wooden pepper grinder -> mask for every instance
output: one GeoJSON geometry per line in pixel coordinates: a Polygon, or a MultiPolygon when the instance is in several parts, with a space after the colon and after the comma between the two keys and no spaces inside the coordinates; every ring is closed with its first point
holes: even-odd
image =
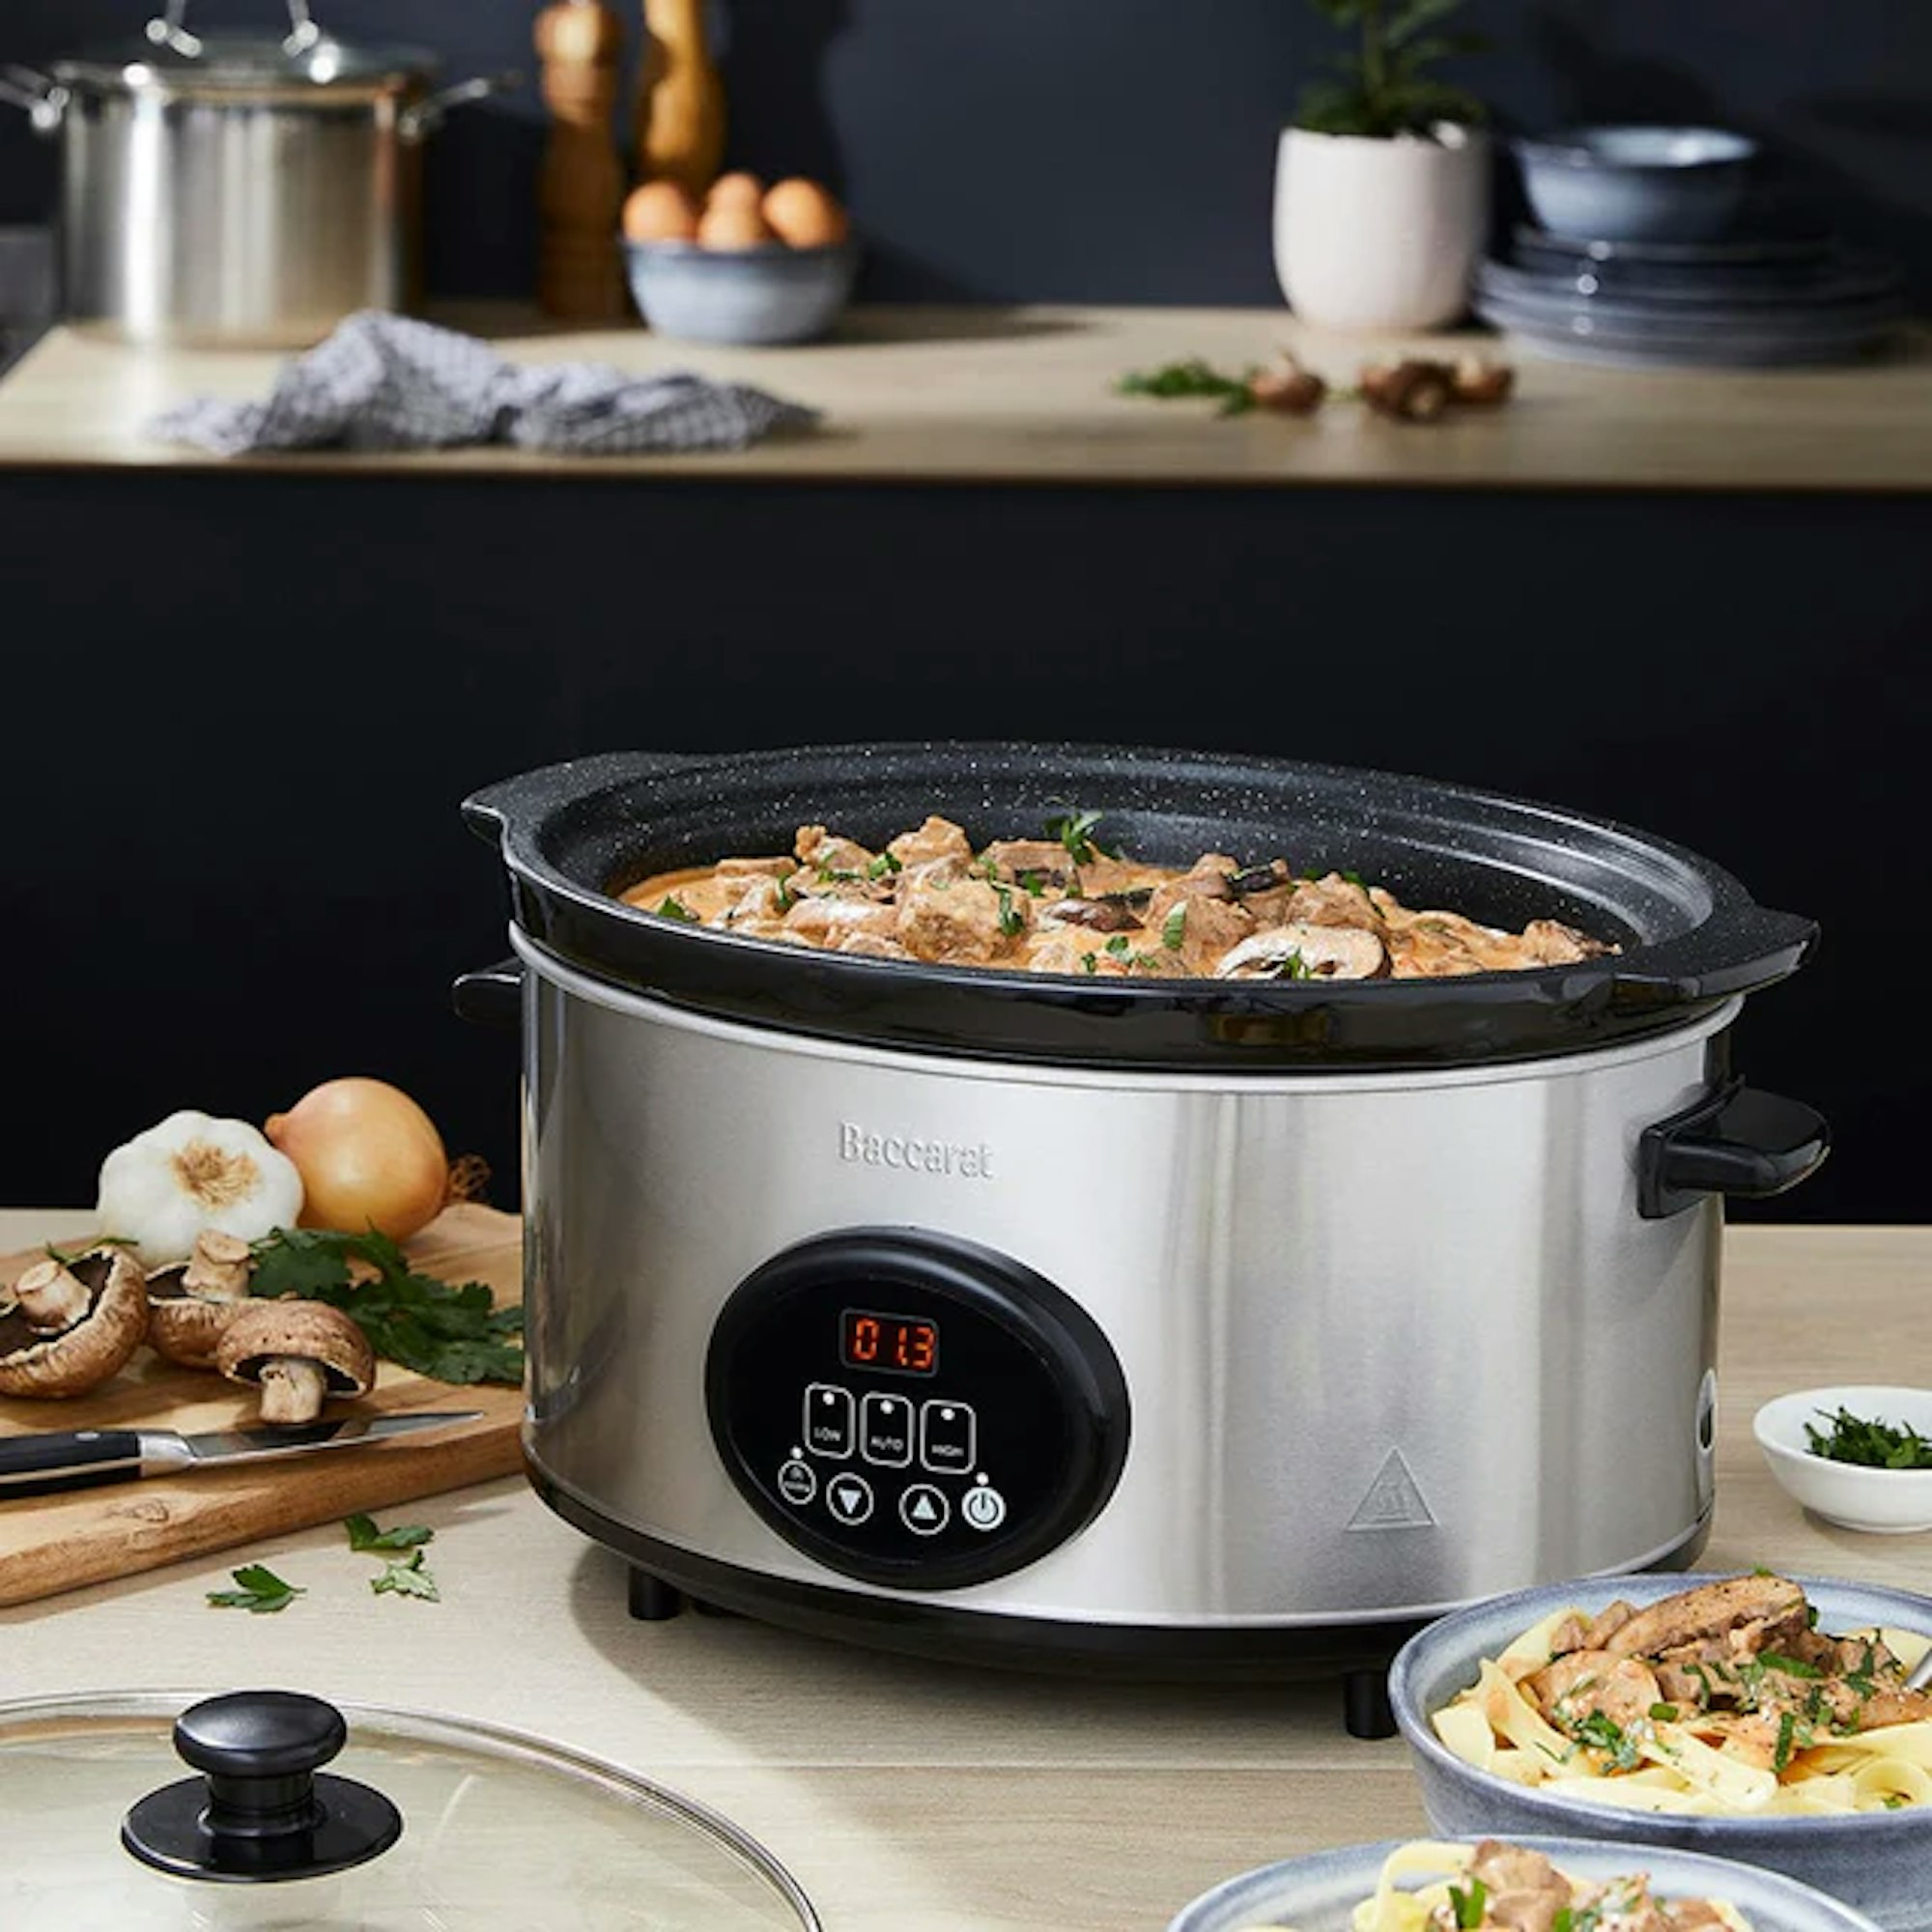
{"type": "Polygon", "coordinates": [[[553,119],[539,176],[540,246],[537,295],[546,313],[574,320],[611,320],[625,314],[626,301],[617,239],[626,181],[613,131],[620,86],[618,68],[624,36],[621,19],[606,0],[559,0],[538,14],[534,43],[542,64],[542,94],[553,119]]]}
{"type": "Polygon", "coordinates": [[[644,0],[645,49],[640,67],[635,142],[638,171],[641,179],[671,179],[700,201],[720,171],[725,137],[725,105],[723,85],[708,45],[703,0],[644,0]]]}

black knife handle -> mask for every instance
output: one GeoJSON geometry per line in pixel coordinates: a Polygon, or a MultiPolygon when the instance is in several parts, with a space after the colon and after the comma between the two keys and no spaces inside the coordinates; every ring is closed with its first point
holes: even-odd
{"type": "Polygon", "coordinates": [[[112,1484],[137,1478],[142,1472],[144,1450],[141,1435],[130,1430],[43,1433],[0,1437],[0,1501],[112,1484]]]}

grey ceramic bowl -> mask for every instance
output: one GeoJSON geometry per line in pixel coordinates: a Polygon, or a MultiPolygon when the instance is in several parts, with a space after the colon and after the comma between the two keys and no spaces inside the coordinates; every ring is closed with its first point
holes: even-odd
{"type": "MultiPolygon", "coordinates": [[[[1839,1817],[1693,1817],[1652,1814],[1547,1795],[1477,1769],[1452,1754],[1436,1738],[1429,1716],[1477,1680],[1479,1663],[1552,1611],[1574,1605],[1592,1613],[1619,1598],[1642,1606],[1714,1577],[1689,1574],[1597,1577],[1515,1593],[1444,1616],[1409,1640],[1393,1661],[1389,1682],[1392,1708],[1414,1761],[1426,1811],[1435,1829],[1450,1834],[1552,1834],[1645,1844],[1730,1859],[1776,1870],[1858,1908],[1886,1932],[1932,1932],[1932,1805],[1839,1817]]],[[[1880,1624],[1932,1634],[1932,1600],[1898,1590],[1798,1577],[1827,1632],[1843,1633],[1880,1624]]]]}
{"type": "Polygon", "coordinates": [[[808,341],[825,335],[848,303],[860,259],[855,242],[813,248],[794,248],[776,243],[739,250],[706,249],[687,242],[625,242],[630,288],[641,313],[654,329],[667,336],[692,341],[745,345],[771,345],[808,341]]]}
{"type": "MultiPolygon", "coordinates": [[[[1608,1845],[1573,1838],[1520,1836],[1509,1841],[1541,1851],[1572,1877],[1601,1880],[1641,1871],[1649,1873],[1663,1897],[1712,1897],[1734,1903],[1758,1932],[1874,1932],[1871,1919],[1810,1888],[1773,1872],[1648,1844],[1608,1845]]],[[[1399,1840],[1324,1851],[1264,1867],[1226,1882],[1189,1904],[1171,1921],[1167,1932],[1242,1932],[1267,1925],[1292,1925],[1298,1932],[1350,1932],[1351,1906],[1373,1893],[1383,1861],[1399,1840]]]]}
{"type": "Polygon", "coordinates": [[[1530,204],[1544,229],[1561,237],[1606,242],[1702,242],[1719,236],[1732,226],[1744,202],[1756,147],[1745,136],[1719,129],[1660,127],[1600,127],[1579,128],[1545,138],[1520,138],[1513,144],[1530,204]]]}

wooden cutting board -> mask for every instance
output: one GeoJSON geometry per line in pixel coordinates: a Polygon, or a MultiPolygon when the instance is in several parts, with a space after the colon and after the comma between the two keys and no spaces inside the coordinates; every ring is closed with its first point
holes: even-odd
{"type": "MultiPolygon", "coordinates": [[[[356,1410],[477,1409],[477,1421],[382,1443],[0,1504],[0,1605],[15,1605],[159,1566],[508,1474],[521,1468],[522,1390],[500,1386],[451,1387],[384,1362],[375,1388],[356,1410]]],[[[252,1421],[253,1391],[239,1389],[212,1374],[174,1367],[143,1349],[119,1376],[80,1397],[56,1401],[0,1398],[0,1435],[79,1429],[173,1429],[187,1432],[232,1428],[252,1421]]],[[[521,1228],[517,1217],[481,1206],[454,1206],[407,1246],[422,1270],[450,1281],[483,1279],[504,1304],[521,1299],[521,1228]]],[[[0,1260],[0,1279],[10,1282],[41,1255],[37,1253],[0,1260]]]]}

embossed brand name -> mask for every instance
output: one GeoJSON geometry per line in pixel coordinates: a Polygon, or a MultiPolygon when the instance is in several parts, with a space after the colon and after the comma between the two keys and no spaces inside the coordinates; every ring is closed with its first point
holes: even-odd
{"type": "Polygon", "coordinates": [[[843,1162],[977,1179],[992,1179],[992,1151],[985,1143],[966,1144],[897,1133],[877,1133],[850,1121],[839,1122],[839,1156],[843,1162]]]}

